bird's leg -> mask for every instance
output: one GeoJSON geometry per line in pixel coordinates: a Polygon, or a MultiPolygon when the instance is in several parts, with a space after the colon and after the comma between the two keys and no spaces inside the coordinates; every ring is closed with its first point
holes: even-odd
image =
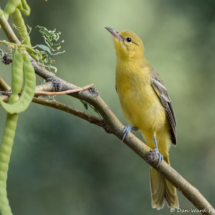
{"type": "Polygon", "coordinates": [[[131,129],[135,130],[136,132],[138,129],[139,128],[129,125],[125,126],[125,127],[123,131],[123,135],[122,142],[124,140],[126,136],[130,133],[131,129]]]}
{"type": "Polygon", "coordinates": [[[157,135],[153,135],[154,143],[155,143],[155,147],[154,151],[158,154],[159,158],[159,161],[157,166],[160,164],[163,159],[163,155],[161,154],[160,154],[157,143],[156,136],[157,135]]]}

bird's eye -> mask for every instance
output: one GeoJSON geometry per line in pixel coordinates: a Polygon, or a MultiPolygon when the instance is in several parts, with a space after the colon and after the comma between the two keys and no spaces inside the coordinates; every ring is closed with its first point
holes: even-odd
{"type": "Polygon", "coordinates": [[[126,37],[127,42],[132,42],[132,40],[129,36],[127,39],[126,37]]]}

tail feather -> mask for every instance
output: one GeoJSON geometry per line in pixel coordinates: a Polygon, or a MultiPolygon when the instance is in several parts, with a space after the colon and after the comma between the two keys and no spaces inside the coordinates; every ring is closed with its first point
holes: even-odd
{"type": "MultiPolygon", "coordinates": [[[[151,193],[152,203],[152,207],[157,209],[159,210],[163,208],[165,204],[165,202],[167,203],[168,207],[173,208],[179,208],[179,203],[176,189],[169,181],[164,178],[164,176],[154,169],[155,168],[150,167],[150,183],[151,193]]],[[[164,157],[165,161],[169,163],[169,161],[168,157],[164,157]]]]}
{"type": "Polygon", "coordinates": [[[158,210],[164,207],[165,203],[165,201],[163,193],[165,193],[165,188],[164,183],[165,185],[164,178],[161,177],[161,174],[157,174],[158,172],[154,169],[151,166],[150,171],[150,182],[151,188],[152,208],[157,208],[158,210]],[[157,172],[154,172],[155,171],[157,172]]]}

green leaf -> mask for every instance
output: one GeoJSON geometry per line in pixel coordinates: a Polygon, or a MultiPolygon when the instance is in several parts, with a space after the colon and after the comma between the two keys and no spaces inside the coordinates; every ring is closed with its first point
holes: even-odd
{"type": "Polygon", "coordinates": [[[59,52],[52,54],[53,56],[65,53],[65,51],[61,51],[63,52],[59,52]]]}
{"type": "Polygon", "coordinates": [[[53,66],[48,66],[53,69],[54,69],[54,72],[57,73],[57,68],[53,66]]]}
{"type": "Polygon", "coordinates": [[[81,102],[84,106],[87,111],[88,109],[88,103],[82,100],[80,100],[81,102]]]}
{"type": "Polygon", "coordinates": [[[37,55],[39,58],[41,63],[43,63],[45,67],[47,67],[51,72],[51,69],[54,70],[55,74],[57,72],[57,68],[53,66],[55,64],[55,60],[52,59],[52,56],[62,54],[66,51],[59,51],[60,47],[60,44],[64,43],[64,40],[60,41],[62,42],[56,42],[59,40],[61,33],[62,32],[56,32],[56,29],[52,30],[52,31],[42,26],[37,25],[36,28],[41,34],[43,38],[46,45],[40,44],[36,46],[40,49],[41,49],[40,52],[37,48],[37,55]]]}
{"type": "Polygon", "coordinates": [[[54,46],[52,47],[57,47],[61,45],[61,44],[65,42],[64,41],[63,39],[60,43],[52,45],[54,46]]]}
{"type": "Polygon", "coordinates": [[[28,52],[31,53],[35,53],[35,51],[31,46],[27,44],[23,44],[28,52]]]}
{"type": "Polygon", "coordinates": [[[50,48],[44,45],[41,44],[36,46],[44,51],[47,51],[51,56],[52,54],[50,49],[48,49],[50,48]]]}

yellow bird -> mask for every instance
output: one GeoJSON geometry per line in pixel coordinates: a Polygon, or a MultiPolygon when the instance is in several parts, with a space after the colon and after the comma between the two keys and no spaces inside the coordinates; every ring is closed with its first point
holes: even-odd
{"type": "MultiPolygon", "coordinates": [[[[116,89],[124,115],[130,125],[126,126],[124,130],[124,137],[129,133],[132,128],[138,129],[142,134],[147,145],[158,153],[159,157],[159,164],[163,158],[168,164],[170,164],[168,151],[170,147],[170,143],[176,145],[176,120],[172,105],[166,89],[162,80],[158,74],[154,69],[147,61],[144,57],[144,47],[140,38],[132,32],[128,31],[117,31],[109,27],[105,27],[113,36],[117,58],[116,69],[116,89]]],[[[162,175],[150,166],[150,185],[151,191],[152,207],[159,209],[163,208],[166,202],[169,208],[179,208],[179,203],[176,188],[162,175]]]]}

